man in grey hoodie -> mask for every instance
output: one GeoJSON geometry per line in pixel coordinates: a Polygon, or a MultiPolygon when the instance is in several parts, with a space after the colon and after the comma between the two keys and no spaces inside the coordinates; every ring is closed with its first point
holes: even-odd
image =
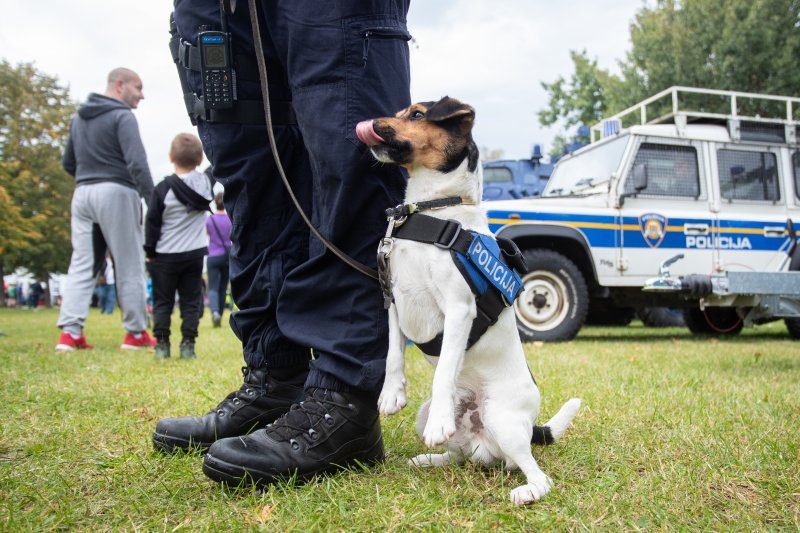
{"type": "Polygon", "coordinates": [[[122,324],[127,333],[120,348],[135,349],[153,346],[155,342],[147,333],[141,197],[149,201],[154,186],[136,120],[132,112],[143,98],[141,79],[134,71],[124,68],[118,68],[109,72],[105,94],[92,93],[80,107],[71,124],[70,135],[62,160],[64,169],[75,177],[76,185],[71,206],[72,255],[63,293],[58,325],[62,332],[55,350],[66,351],[91,348],[83,333],[97,273],[95,257],[105,255],[105,250],[95,249],[106,245],[114,261],[117,292],[122,315],[122,324]]]}

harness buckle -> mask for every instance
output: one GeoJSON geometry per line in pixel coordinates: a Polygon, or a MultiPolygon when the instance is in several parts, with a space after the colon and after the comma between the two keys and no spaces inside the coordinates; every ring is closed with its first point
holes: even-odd
{"type": "Polygon", "coordinates": [[[447,244],[443,244],[438,241],[433,243],[436,247],[443,249],[451,249],[455,242],[459,236],[462,230],[462,226],[459,222],[449,221],[455,224],[456,228],[454,233],[452,237],[447,244]]]}
{"type": "Polygon", "coordinates": [[[389,256],[393,248],[394,238],[388,237],[390,238],[383,238],[379,247],[379,253],[383,255],[384,258],[389,256]]]}

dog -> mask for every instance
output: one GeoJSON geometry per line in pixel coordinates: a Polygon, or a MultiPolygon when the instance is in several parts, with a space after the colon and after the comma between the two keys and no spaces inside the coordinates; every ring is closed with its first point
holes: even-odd
{"type": "MultiPolygon", "coordinates": [[[[392,237],[392,222],[381,247],[388,265],[385,284],[389,286],[389,341],[385,381],[377,403],[381,415],[393,415],[407,404],[404,352],[408,338],[416,342],[440,338],[440,356],[424,356],[435,368],[431,399],[420,408],[415,429],[428,447],[446,446],[446,453],[418,455],[408,462],[416,466],[440,466],[470,462],[490,466],[502,461],[508,469],[520,468],[527,483],[512,490],[509,498],[518,506],[542,499],[552,487],[552,480],[541,471],[531,452],[531,443],[549,444],[565,434],[582,402],[571,398],[545,426],[535,426],[540,407],[540,394],[525,359],[513,309],[508,301],[495,321],[470,347],[472,329],[477,313],[476,297],[448,250],[423,242],[392,237]]],[[[459,223],[461,229],[493,239],[484,210],[479,206],[482,193],[482,171],[477,147],[471,136],[476,112],[472,107],[447,96],[437,102],[416,103],[392,116],[364,121],[356,125],[356,136],[367,146],[377,161],[406,167],[409,175],[403,213],[418,211],[422,205],[436,205],[436,199],[455,198],[459,203],[428,209],[426,216],[459,223]]],[[[401,216],[394,219],[395,227],[403,220],[401,216]]]]}

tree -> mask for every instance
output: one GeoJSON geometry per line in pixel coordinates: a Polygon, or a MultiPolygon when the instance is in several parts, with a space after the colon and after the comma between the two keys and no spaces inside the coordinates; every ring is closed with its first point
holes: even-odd
{"type": "Polygon", "coordinates": [[[800,85],[800,69],[795,68],[800,53],[800,3],[796,0],[658,0],[654,7],[640,9],[631,28],[632,49],[620,64],[621,76],[615,76],[597,66],[585,52],[572,54],[575,71],[568,83],[562,77],[550,84],[542,83],[549,96],[548,107],[539,112],[540,121],[547,126],[563,119],[567,128],[581,122],[591,125],[604,116],[612,115],[662,90],[675,85],[786,95],[796,94],[800,85]]]}
{"type": "Polygon", "coordinates": [[[617,106],[623,99],[620,91],[623,80],[598,67],[596,60],[591,60],[585,50],[579,53],[572,51],[570,56],[576,69],[568,81],[561,77],[552,83],[542,82],[542,86],[549,94],[548,107],[538,112],[539,121],[543,125],[548,126],[562,120],[567,128],[582,124],[594,124],[607,114],[608,109],[617,106]]]}
{"type": "Polygon", "coordinates": [[[41,73],[31,64],[22,63],[14,67],[4,60],[0,64],[0,211],[0,273],[12,271],[20,266],[26,268],[38,278],[47,280],[50,272],[65,271],[71,252],[70,239],[70,200],[75,181],[61,167],[60,161],[75,106],[69,99],[68,90],[60,85],[57,79],[41,73]]]}

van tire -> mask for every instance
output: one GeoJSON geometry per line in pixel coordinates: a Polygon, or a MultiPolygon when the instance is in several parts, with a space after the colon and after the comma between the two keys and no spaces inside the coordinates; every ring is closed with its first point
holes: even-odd
{"type": "Polygon", "coordinates": [[[570,259],[554,251],[545,249],[531,249],[524,252],[527,271],[522,277],[524,290],[517,299],[514,304],[519,332],[523,341],[567,341],[573,339],[584,324],[589,306],[589,297],[586,283],[581,272],[570,259]]]}
{"type": "Polygon", "coordinates": [[[630,324],[636,316],[636,309],[632,307],[619,307],[614,304],[613,300],[607,299],[594,299],[590,301],[589,309],[584,325],[610,326],[626,326],[630,324]]]}
{"type": "Polygon", "coordinates": [[[687,327],[692,333],[706,335],[735,335],[740,333],[743,327],[743,322],[734,308],[714,307],[708,307],[704,310],[697,308],[690,308],[684,309],[684,318],[687,327]]]}
{"type": "Polygon", "coordinates": [[[663,307],[644,307],[637,310],[637,316],[642,321],[645,326],[654,328],[671,327],[682,327],[686,326],[682,310],[673,308],[663,307]]]}
{"type": "Polygon", "coordinates": [[[800,318],[786,318],[785,323],[788,330],[789,334],[793,339],[800,340],[800,318]]]}

